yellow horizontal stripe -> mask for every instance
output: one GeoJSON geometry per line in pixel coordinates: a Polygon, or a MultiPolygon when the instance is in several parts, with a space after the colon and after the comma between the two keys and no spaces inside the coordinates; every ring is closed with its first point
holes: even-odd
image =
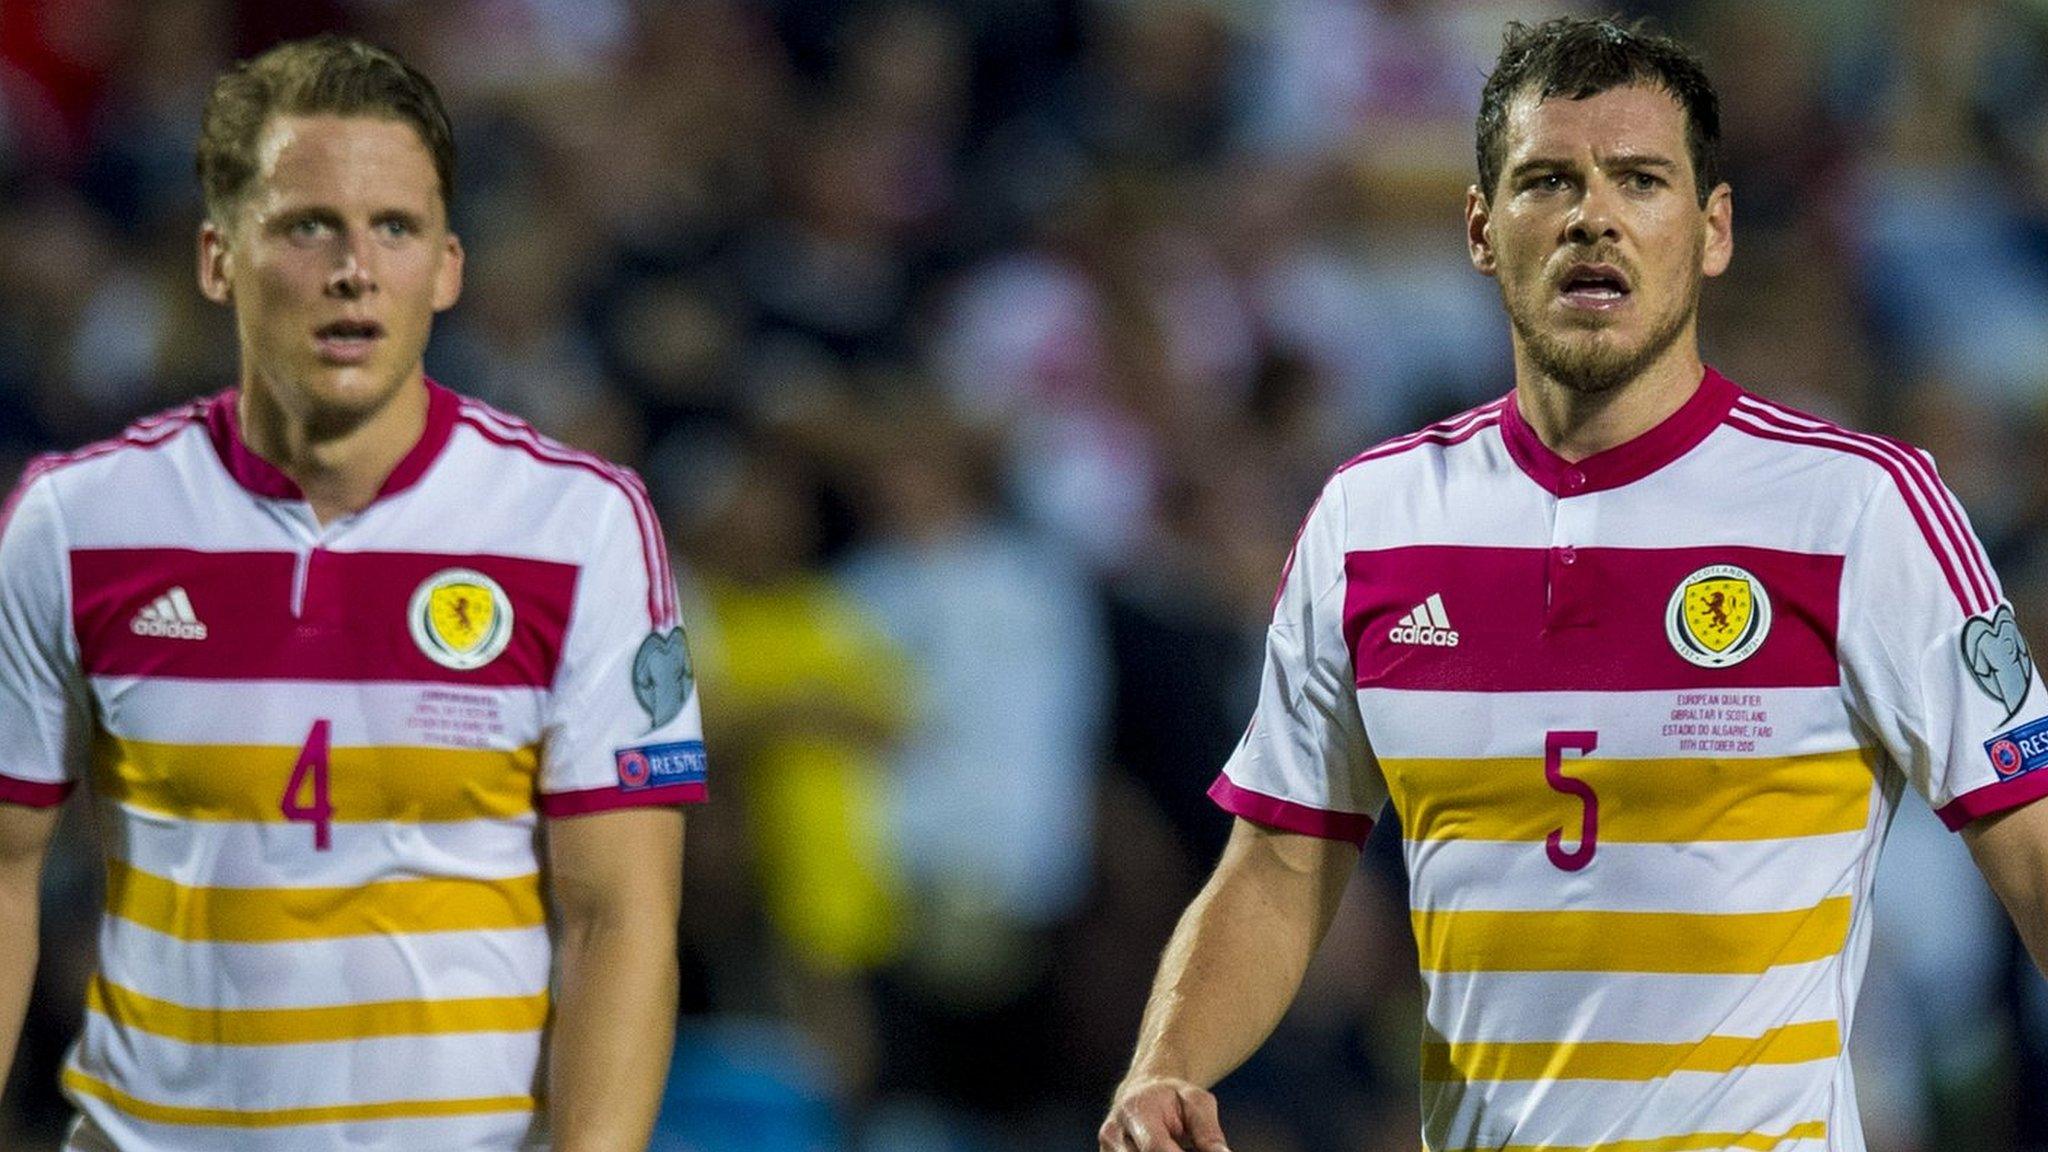
{"type": "Polygon", "coordinates": [[[221,1045],[254,1045],[323,1042],[438,1033],[518,1032],[539,1030],[546,1022],[549,1000],[547,992],[521,997],[487,997],[423,1001],[390,1001],[304,1008],[221,1009],[192,1007],[154,998],[97,978],[88,987],[87,1006],[118,1025],[191,1043],[221,1045]]]}
{"type": "Polygon", "coordinates": [[[1841,1050],[1839,1028],[1833,1020],[1783,1026],[1754,1037],[1712,1035],[1694,1043],[1589,1042],[1569,1043],[1425,1043],[1421,1077],[1431,1081],[1479,1081],[1583,1079],[1646,1081],[1681,1072],[1723,1073],[1755,1065],[1795,1064],[1837,1057],[1841,1050]]]}
{"type": "MultiPolygon", "coordinates": [[[[1590,784],[1598,798],[1598,840],[1617,843],[1680,843],[1788,838],[1857,831],[1868,821],[1876,771],[1872,751],[1855,750],[1774,758],[1683,758],[1634,760],[1566,757],[1563,774],[1590,784]]],[[[1463,759],[1394,759],[1380,762],[1406,837],[1416,840],[1544,841],[1552,830],[1561,829],[1567,843],[1578,842],[1582,801],[1549,785],[1541,758],[1463,759]]]]}
{"type": "Polygon", "coordinates": [[[1423,971],[1575,971],[1757,974],[1776,966],[1807,962],[1837,954],[1846,943],[1852,909],[1849,896],[1829,898],[1810,908],[1783,912],[1726,914],[1582,911],[1415,911],[1411,916],[1423,971]]]}
{"type": "Polygon", "coordinates": [[[531,1095],[433,1100],[407,1100],[266,1110],[244,1110],[171,1105],[142,1100],[74,1069],[66,1068],[61,1079],[68,1089],[106,1101],[125,1114],[144,1121],[163,1124],[239,1128],[266,1128],[355,1121],[425,1118],[532,1111],[536,1105],[531,1095]]]}
{"type": "Polygon", "coordinates": [[[537,873],[501,880],[435,879],[389,881],[351,887],[289,888],[190,887],[132,868],[123,861],[108,860],[107,910],[110,914],[184,940],[226,942],[261,942],[446,931],[534,927],[544,923],[544,907],[537,873]]]}
{"type": "Polygon", "coordinates": [[[1581,1146],[1513,1144],[1454,1150],[1454,1152],[1702,1152],[1738,1149],[1748,1152],[1767,1152],[1791,1141],[1827,1138],[1826,1121],[1809,1121],[1795,1126],[1782,1133],[1701,1132],[1648,1139],[1628,1140],[1581,1146]]]}
{"type": "MultiPolygon", "coordinates": [[[[413,747],[333,747],[328,755],[328,786],[334,822],[438,822],[517,817],[533,812],[538,751],[532,747],[503,751],[413,747]]],[[[98,749],[93,782],[102,795],[135,808],[194,821],[283,822],[282,803],[302,751],[296,746],[186,745],[103,738],[98,749]]],[[[313,792],[303,780],[297,800],[309,803],[313,792]]]]}

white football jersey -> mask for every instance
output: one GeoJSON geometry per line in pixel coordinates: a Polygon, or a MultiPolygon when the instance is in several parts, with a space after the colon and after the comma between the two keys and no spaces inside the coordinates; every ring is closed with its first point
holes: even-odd
{"type": "Polygon", "coordinates": [[[504,1150],[545,1145],[538,1096],[552,961],[537,843],[541,818],[702,799],[706,785],[698,706],[662,535],[643,487],[631,472],[544,439],[523,423],[431,384],[428,429],[371,506],[321,527],[291,481],[243,445],[232,392],[136,425],[119,439],[32,465],[0,520],[0,800],[47,806],[87,779],[107,851],[107,899],[86,1021],[62,1077],[83,1118],[73,1146],[139,1152],[504,1150]]]}
{"type": "Polygon", "coordinates": [[[1429,998],[1422,1063],[1424,1144],[1431,1150],[1711,1149],[1862,1152],[1846,1044],[1869,941],[1871,882],[1895,800],[1910,783],[1952,828],[2048,794],[2048,701],[2000,588],[1961,510],[1918,449],[1837,427],[1751,396],[1712,371],[1680,412],[1636,440],[1573,464],[1548,451],[1507,398],[1369,451],[1338,470],[1305,523],[1276,604],[1257,714],[1211,794],[1233,814],[1281,829],[1361,840],[1389,801],[1403,831],[1415,939],[1429,998]]]}

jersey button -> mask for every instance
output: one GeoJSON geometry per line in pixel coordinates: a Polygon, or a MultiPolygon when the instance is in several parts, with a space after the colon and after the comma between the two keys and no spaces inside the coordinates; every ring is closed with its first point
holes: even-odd
{"type": "Polygon", "coordinates": [[[1576,557],[1576,550],[1572,547],[1565,547],[1559,550],[1558,557],[1560,564],[1569,566],[1575,563],[1576,557]]]}
{"type": "Polygon", "coordinates": [[[1576,492],[1584,488],[1586,483],[1586,478],[1583,472],[1575,469],[1566,473],[1563,478],[1563,486],[1567,492],[1576,492]]]}

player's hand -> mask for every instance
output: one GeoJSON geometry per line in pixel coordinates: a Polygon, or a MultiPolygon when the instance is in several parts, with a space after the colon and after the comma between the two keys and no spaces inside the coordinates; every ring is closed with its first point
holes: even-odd
{"type": "Polygon", "coordinates": [[[1220,1124],[1216,1099],[1212,1093],[1182,1079],[1159,1078],[1126,1083],[1118,1090],[1109,1115],[1098,1132],[1099,1152],[1229,1152],[1220,1124]]]}

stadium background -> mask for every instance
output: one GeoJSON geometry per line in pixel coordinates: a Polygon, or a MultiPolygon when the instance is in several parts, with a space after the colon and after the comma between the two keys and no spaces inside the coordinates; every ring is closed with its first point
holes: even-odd
{"type": "MultiPolygon", "coordinates": [[[[462,149],[456,224],[470,251],[467,292],[428,350],[432,374],[646,472],[680,557],[715,769],[714,801],[690,821],[681,1044],[658,1149],[993,1151],[1085,1146],[1128,1051],[1156,952],[1227,831],[1201,794],[1247,717],[1271,590],[1298,518],[1329,468],[1375,440],[1501,393],[1511,380],[1495,290],[1466,266],[1458,229],[1477,93],[1505,19],[1593,8],[1466,0],[974,0],[832,4],[785,0],[465,0],[449,2],[0,1],[0,472],[231,380],[232,327],[193,290],[193,135],[210,76],[283,36],[347,29],[400,49],[441,84],[462,149]]],[[[1932,448],[2001,569],[2039,652],[2048,618],[2048,148],[2048,5],[2039,0],[1631,3],[1704,47],[1723,93],[1738,232],[1734,271],[1706,291],[1704,338],[1712,362],[1767,395],[1932,448]]],[[[1885,857],[1874,960],[1855,1039],[1872,1151],[2048,1148],[2048,1003],[1959,845],[1911,800],[1885,857]]],[[[1394,846],[1383,833],[1281,1033],[1221,1091],[1236,1148],[1412,1150],[1419,998],[1394,846]]],[[[98,897],[91,822],[74,814],[47,876],[43,969],[0,1123],[0,1148],[54,1148],[56,1060],[77,1022],[98,897]]]]}

